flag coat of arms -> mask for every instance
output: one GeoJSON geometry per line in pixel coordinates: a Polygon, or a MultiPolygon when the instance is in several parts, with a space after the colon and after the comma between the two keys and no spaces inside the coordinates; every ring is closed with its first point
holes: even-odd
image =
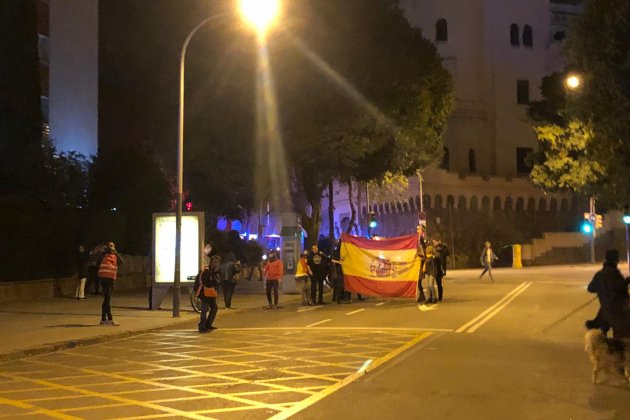
{"type": "Polygon", "coordinates": [[[417,253],[418,243],[418,236],[414,235],[378,240],[374,240],[350,235],[342,233],[341,260],[343,269],[345,290],[370,296],[415,298],[418,278],[420,271],[420,260],[417,253]]]}

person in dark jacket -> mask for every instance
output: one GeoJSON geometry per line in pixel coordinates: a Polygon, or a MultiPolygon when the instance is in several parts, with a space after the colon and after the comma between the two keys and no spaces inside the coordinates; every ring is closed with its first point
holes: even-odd
{"type": "Polygon", "coordinates": [[[350,297],[346,294],[344,284],[344,277],[341,258],[341,249],[342,243],[340,240],[335,247],[333,251],[331,262],[333,263],[333,270],[335,270],[334,299],[332,299],[338,303],[336,304],[347,304],[351,302],[350,297]]]}
{"type": "Polygon", "coordinates": [[[199,297],[201,302],[200,315],[200,321],[198,325],[199,332],[208,332],[217,328],[213,324],[218,312],[217,299],[217,295],[216,291],[219,285],[221,279],[220,266],[220,258],[217,256],[210,257],[209,266],[205,266],[201,273],[196,278],[194,288],[194,293],[199,297]],[[208,310],[210,311],[208,315],[208,310]]]}
{"type": "Polygon", "coordinates": [[[87,279],[86,286],[89,290],[92,286],[94,289],[94,294],[97,295],[100,293],[100,284],[98,276],[99,261],[103,255],[105,244],[101,243],[97,245],[89,252],[87,260],[87,279]]]}
{"type": "Polygon", "coordinates": [[[617,266],[619,259],[619,253],[617,249],[607,250],[605,256],[605,261],[601,270],[597,272],[588,286],[588,291],[592,293],[596,293],[600,303],[600,309],[596,319],[600,323],[603,321],[612,328],[614,338],[630,338],[630,317],[629,306],[630,298],[628,290],[630,279],[624,278],[617,266]]]}
{"type": "Polygon", "coordinates": [[[323,305],[323,290],[324,282],[329,273],[330,257],[320,250],[317,245],[312,245],[308,260],[308,264],[312,272],[311,295],[314,304],[323,305]]]}
{"type": "Polygon", "coordinates": [[[433,245],[435,252],[435,257],[436,264],[435,277],[437,288],[437,301],[441,303],[443,296],[443,285],[442,280],[445,275],[446,257],[447,259],[448,251],[444,252],[443,243],[439,240],[434,240],[433,245]]]}
{"type": "Polygon", "coordinates": [[[87,276],[87,266],[88,254],[85,249],[84,245],[79,245],[76,256],[76,260],[78,276],[78,281],[77,286],[75,291],[75,295],[76,299],[85,299],[85,288],[87,276]]]}
{"type": "Polygon", "coordinates": [[[221,265],[221,286],[223,293],[225,308],[229,309],[231,308],[232,298],[237,281],[240,275],[240,261],[237,261],[234,253],[231,252],[226,255],[225,260],[221,265]]]}

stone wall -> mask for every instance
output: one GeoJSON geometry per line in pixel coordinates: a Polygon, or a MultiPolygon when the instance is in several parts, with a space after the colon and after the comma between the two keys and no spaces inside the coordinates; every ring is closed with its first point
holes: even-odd
{"type": "MultiPolygon", "coordinates": [[[[76,276],[68,278],[54,278],[28,281],[8,282],[0,282],[0,303],[20,301],[27,301],[36,299],[56,297],[74,297],[78,278],[76,276]]],[[[123,256],[126,263],[119,267],[118,279],[114,282],[116,291],[125,291],[146,289],[151,286],[151,280],[150,273],[147,268],[147,258],[142,256],[123,256]]]]}

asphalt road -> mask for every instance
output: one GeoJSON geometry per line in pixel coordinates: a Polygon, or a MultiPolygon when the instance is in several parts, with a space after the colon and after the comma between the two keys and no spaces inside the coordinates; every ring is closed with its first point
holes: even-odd
{"type": "Polygon", "coordinates": [[[477,279],[478,271],[450,272],[445,281],[445,301],[426,308],[408,300],[372,298],[349,305],[328,304],[322,307],[303,307],[292,304],[276,310],[256,309],[222,319],[218,329],[208,334],[197,333],[193,324],[95,345],[16,360],[0,365],[0,418],[134,418],[222,418],[380,419],[630,419],[630,389],[590,384],[591,366],[583,350],[584,321],[594,316],[598,305],[584,289],[594,272],[584,267],[553,267],[518,270],[495,270],[495,282],[477,279]]]}

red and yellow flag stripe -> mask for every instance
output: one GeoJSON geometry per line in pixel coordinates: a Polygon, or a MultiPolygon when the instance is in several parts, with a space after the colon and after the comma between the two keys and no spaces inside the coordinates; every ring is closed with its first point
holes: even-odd
{"type": "Polygon", "coordinates": [[[347,291],[364,294],[370,296],[393,297],[415,297],[420,268],[420,261],[417,254],[418,240],[417,235],[413,235],[379,240],[375,240],[344,234],[342,235],[341,258],[344,275],[344,286],[347,291]]]}

